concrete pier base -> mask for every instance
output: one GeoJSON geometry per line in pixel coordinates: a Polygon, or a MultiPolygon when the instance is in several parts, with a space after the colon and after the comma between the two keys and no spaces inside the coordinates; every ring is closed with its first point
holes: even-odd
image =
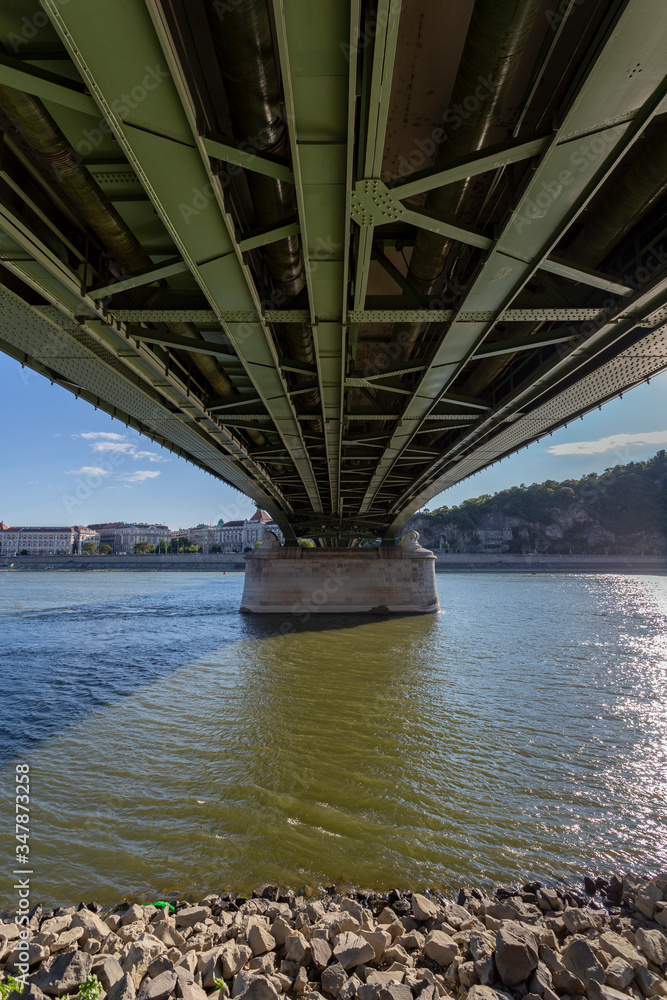
{"type": "Polygon", "coordinates": [[[438,613],[439,607],[435,579],[435,555],[419,546],[417,532],[410,532],[411,538],[397,547],[365,548],[321,548],[281,547],[278,542],[265,541],[259,549],[246,556],[246,571],[241,611],[255,613],[362,613],[379,614],[402,613],[438,613]]]}

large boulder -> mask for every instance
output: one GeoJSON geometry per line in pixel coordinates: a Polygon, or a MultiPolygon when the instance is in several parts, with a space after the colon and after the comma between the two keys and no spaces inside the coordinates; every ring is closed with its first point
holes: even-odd
{"type": "Polygon", "coordinates": [[[439,930],[433,930],[427,935],[424,946],[424,954],[439,964],[443,968],[448,967],[457,955],[459,950],[457,944],[450,936],[439,930]]]}
{"type": "Polygon", "coordinates": [[[633,966],[623,959],[615,956],[609,963],[605,970],[605,984],[613,988],[621,991],[626,989],[632,981],[635,974],[633,966]]]}
{"type": "Polygon", "coordinates": [[[438,910],[436,905],[423,895],[418,893],[413,893],[411,899],[412,911],[416,920],[422,922],[436,918],[438,910]]]}
{"type": "Polygon", "coordinates": [[[278,1000],[279,995],[277,991],[270,981],[266,977],[260,976],[256,976],[248,984],[243,992],[239,994],[239,1000],[278,1000]]]}
{"type": "Polygon", "coordinates": [[[106,1000],[134,1000],[136,995],[136,991],[132,977],[129,973],[125,973],[118,981],[111,986],[106,995],[106,1000]]]}
{"type": "Polygon", "coordinates": [[[136,990],[140,987],[141,982],[149,967],[166,949],[163,943],[153,935],[144,933],[140,938],[132,943],[121,963],[124,972],[130,973],[136,990]]]}
{"type": "Polygon", "coordinates": [[[276,947],[276,941],[267,928],[257,924],[253,924],[248,933],[248,943],[252,950],[253,956],[257,957],[275,949],[276,947]]]}
{"type": "Polygon", "coordinates": [[[517,921],[505,921],[498,930],[496,938],[495,961],[498,973],[506,986],[513,986],[529,978],[533,970],[537,968],[539,959],[538,946],[538,940],[535,934],[517,921]]]}
{"type": "Polygon", "coordinates": [[[28,980],[48,995],[57,997],[76,992],[83,982],[92,971],[93,958],[91,954],[78,951],[72,951],[60,955],[46,963],[28,980]]]}
{"type": "Polygon", "coordinates": [[[89,939],[97,940],[101,942],[111,933],[111,929],[101,920],[99,916],[91,911],[85,909],[77,912],[72,916],[70,927],[73,928],[79,927],[83,928],[84,933],[80,940],[80,945],[85,945],[89,939]]]}
{"type": "Polygon", "coordinates": [[[563,952],[562,959],[565,967],[587,986],[592,982],[605,983],[605,970],[590,946],[583,938],[573,940],[563,952]]]}
{"type": "Polygon", "coordinates": [[[175,989],[177,981],[177,974],[173,971],[164,971],[144,984],[137,996],[137,1000],[167,1000],[171,996],[175,989]]]}
{"type": "Polygon", "coordinates": [[[323,970],[321,977],[321,984],[324,991],[334,997],[337,997],[347,981],[348,977],[342,965],[338,961],[323,970]]]}
{"type": "Polygon", "coordinates": [[[175,916],[175,924],[177,928],[182,928],[192,927],[198,923],[203,923],[207,918],[211,916],[211,912],[209,908],[204,906],[193,906],[180,909],[175,916]]]}
{"type": "Polygon", "coordinates": [[[117,958],[110,955],[105,955],[104,957],[95,959],[92,970],[99,980],[104,990],[106,991],[123,977],[123,971],[117,958]]]}
{"type": "Polygon", "coordinates": [[[667,935],[658,929],[646,930],[640,927],[636,933],[636,942],[638,947],[650,962],[657,966],[662,967],[667,966],[667,935]]]}
{"type": "Polygon", "coordinates": [[[345,971],[374,960],[374,950],[371,944],[355,933],[348,931],[337,936],[334,942],[333,954],[345,971]]]}

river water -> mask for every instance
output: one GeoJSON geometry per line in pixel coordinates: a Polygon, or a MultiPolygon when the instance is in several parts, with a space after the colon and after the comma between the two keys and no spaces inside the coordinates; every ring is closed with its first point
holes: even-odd
{"type": "MultiPolygon", "coordinates": [[[[0,745],[3,824],[13,808],[15,762],[31,766],[32,899],[52,903],[160,898],[169,893],[195,898],[224,887],[245,892],[267,881],[285,886],[354,885],[382,888],[497,884],[533,876],[569,881],[586,872],[654,871],[667,866],[667,578],[649,576],[480,574],[438,576],[442,615],[417,617],[313,616],[290,634],[280,634],[281,618],[239,615],[243,575],[202,573],[0,573],[0,673],[4,705],[0,745]]],[[[14,904],[12,889],[1,903],[14,904]]]]}

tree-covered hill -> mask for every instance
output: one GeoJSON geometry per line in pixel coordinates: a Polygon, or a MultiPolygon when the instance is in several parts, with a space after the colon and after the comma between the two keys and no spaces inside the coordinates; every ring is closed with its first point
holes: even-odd
{"type": "Polygon", "coordinates": [[[498,493],[468,500],[455,507],[444,507],[415,516],[408,525],[420,531],[424,542],[432,547],[439,547],[441,539],[444,548],[462,551],[497,549],[513,552],[592,553],[644,554],[663,553],[667,545],[667,453],[663,450],[650,460],[616,466],[599,475],[592,473],[580,479],[518,486],[498,493]]]}

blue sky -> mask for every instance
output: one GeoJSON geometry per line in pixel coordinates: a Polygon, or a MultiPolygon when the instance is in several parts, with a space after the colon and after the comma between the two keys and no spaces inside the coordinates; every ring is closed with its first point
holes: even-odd
{"type": "MultiPolygon", "coordinates": [[[[11,525],[85,524],[109,521],[143,521],[164,523],[175,528],[251,516],[255,508],[248,498],[132,431],[105,414],[0,353],[0,418],[3,431],[0,467],[0,519],[11,525]]],[[[667,372],[565,428],[431,500],[429,509],[525,483],[574,478],[618,464],[649,458],[667,444],[667,372]]]]}

